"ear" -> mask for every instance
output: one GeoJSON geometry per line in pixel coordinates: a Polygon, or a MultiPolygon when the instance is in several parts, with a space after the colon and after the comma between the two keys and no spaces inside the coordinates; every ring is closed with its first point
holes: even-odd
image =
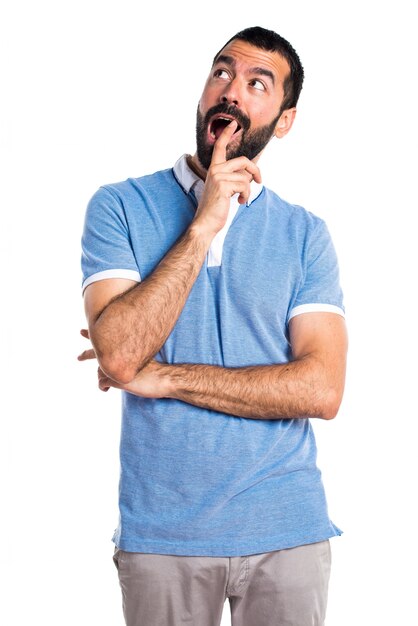
{"type": "Polygon", "coordinates": [[[292,126],[296,115],[296,108],[291,108],[283,111],[277,123],[275,128],[274,135],[278,138],[282,138],[288,133],[292,126]]]}

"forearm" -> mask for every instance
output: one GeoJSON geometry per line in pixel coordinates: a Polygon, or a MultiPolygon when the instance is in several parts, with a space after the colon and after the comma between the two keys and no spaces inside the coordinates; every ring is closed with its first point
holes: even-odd
{"type": "Polygon", "coordinates": [[[209,247],[211,239],[199,225],[193,224],[167,254],[152,273],[142,282],[109,303],[90,327],[90,336],[101,366],[114,379],[124,383],[132,380],[145,363],[159,351],[173,328],[184,306],[191,289],[199,273],[209,247]]]}
{"type": "Polygon", "coordinates": [[[170,397],[204,408],[222,412],[240,417],[256,419],[281,419],[314,417],[329,419],[335,416],[342,396],[342,389],[328,377],[325,368],[313,359],[308,358],[286,364],[237,368],[225,368],[214,366],[190,364],[166,366],[164,374],[168,385],[170,397]]]}

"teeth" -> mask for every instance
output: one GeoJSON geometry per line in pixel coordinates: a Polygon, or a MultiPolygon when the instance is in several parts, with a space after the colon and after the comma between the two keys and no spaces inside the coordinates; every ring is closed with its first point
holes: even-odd
{"type": "MultiPolygon", "coordinates": [[[[223,120],[229,123],[235,119],[231,118],[227,118],[223,116],[220,116],[213,121],[219,120],[223,120]]],[[[211,136],[214,137],[215,137],[215,134],[212,130],[211,132],[211,136]]],[[[239,130],[241,128],[239,124],[238,127],[239,130]]],[[[237,132],[236,130],[235,132],[237,132]]]]}

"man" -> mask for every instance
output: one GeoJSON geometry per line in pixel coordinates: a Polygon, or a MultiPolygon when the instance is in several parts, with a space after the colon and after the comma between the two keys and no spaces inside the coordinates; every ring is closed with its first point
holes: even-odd
{"type": "Polygon", "coordinates": [[[303,80],[303,67],[291,44],[275,33],[255,26],[236,34],[216,56],[197,109],[197,154],[181,158],[172,169],[100,188],[89,203],[83,239],[84,298],[92,349],[79,356],[80,360],[97,357],[100,389],[123,389],[123,419],[121,441],[120,522],[113,538],[127,626],[177,625],[218,626],[225,598],[229,597],[233,626],[323,625],[330,565],[329,538],[341,532],[329,521],[310,418],[332,419],[337,413],[343,393],[346,353],[346,338],[336,256],[324,222],[300,207],[290,205],[262,186],[258,158],[271,137],[284,137],[292,125],[303,80]]]}

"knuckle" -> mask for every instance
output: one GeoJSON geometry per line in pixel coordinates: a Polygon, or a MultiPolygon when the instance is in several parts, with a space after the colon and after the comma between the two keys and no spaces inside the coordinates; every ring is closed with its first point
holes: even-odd
{"type": "Polygon", "coordinates": [[[239,164],[243,166],[247,166],[248,164],[252,164],[252,163],[247,157],[243,156],[239,157],[239,164]]]}

